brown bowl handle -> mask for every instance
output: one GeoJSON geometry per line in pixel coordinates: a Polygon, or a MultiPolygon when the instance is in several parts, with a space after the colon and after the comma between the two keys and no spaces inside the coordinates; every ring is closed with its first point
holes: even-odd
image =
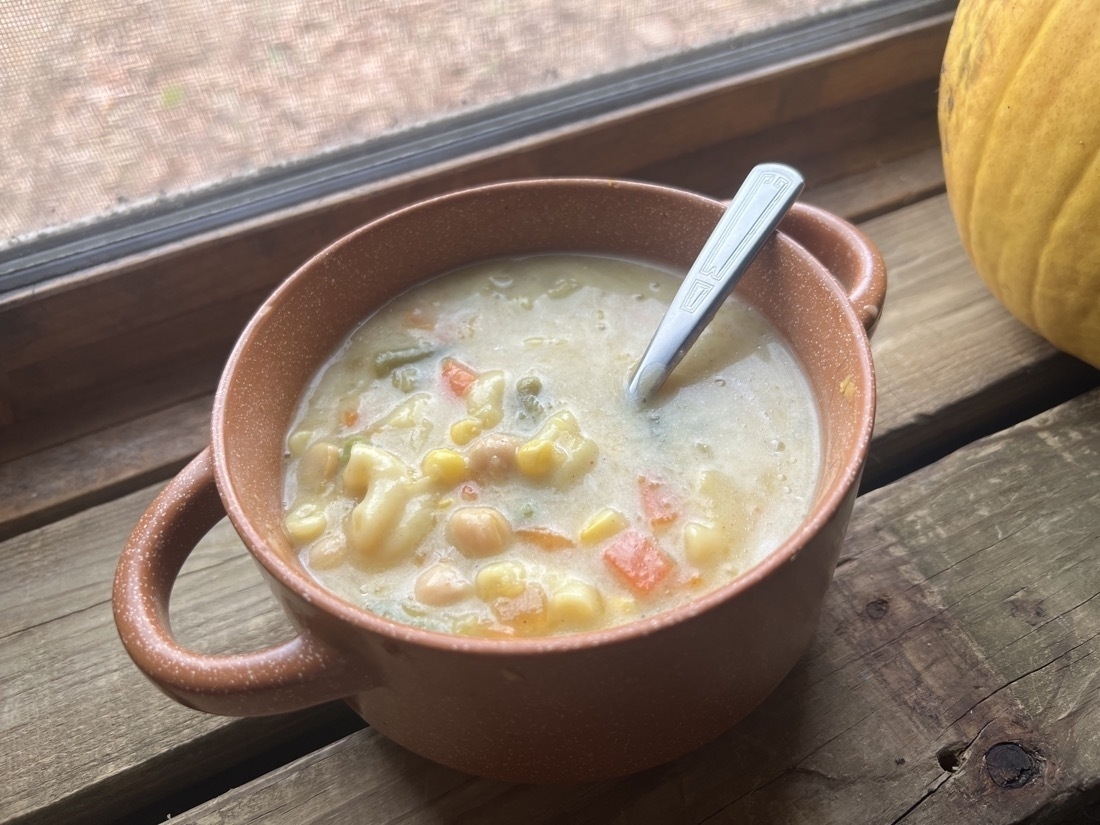
{"type": "Polygon", "coordinates": [[[168,607],[170,594],[181,567],[200,539],[226,514],[215,484],[211,452],[209,446],[173,479],[144,514],[125,547],[116,572],[113,591],[114,616],[122,642],[138,667],[163,691],[184,705],[217,714],[244,716],[284,712],[311,706],[355,693],[351,671],[343,655],[305,630],[290,640],[259,651],[229,655],[210,655],[188,650],[178,643],[171,632],[168,607]]]}
{"type": "Polygon", "coordinates": [[[868,336],[872,334],[880,318],[886,293],[887,282],[885,264],[876,247],[859,229],[843,219],[823,209],[800,202],[795,204],[779,226],[779,230],[801,245],[822,264],[840,283],[868,336]]]}

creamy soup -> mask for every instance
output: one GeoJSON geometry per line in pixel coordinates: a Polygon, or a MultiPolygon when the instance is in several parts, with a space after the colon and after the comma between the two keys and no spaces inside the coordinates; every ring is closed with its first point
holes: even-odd
{"type": "Polygon", "coordinates": [[[740,575],[788,536],[808,512],[819,475],[819,427],[809,385],[790,350],[764,317],[731,297],[652,401],[642,410],[629,405],[625,384],[680,282],[671,273],[633,262],[574,254],[491,261],[444,276],[392,300],[355,331],[319,372],[305,394],[288,437],[285,470],[286,531],[312,576],[348,601],[387,618],[429,629],[483,636],[534,636],[609,627],[679,605],[740,575]]]}

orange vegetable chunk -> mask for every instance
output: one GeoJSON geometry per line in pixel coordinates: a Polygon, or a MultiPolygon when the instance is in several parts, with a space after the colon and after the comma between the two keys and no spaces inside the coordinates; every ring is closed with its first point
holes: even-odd
{"type": "Polygon", "coordinates": [[[456,395],[464,398],[477,376],[472,369],[453,358],[445,358],[442,363],[442,376],[448,388],[456,395]]]}
{"type": "Polygon", "coordinates": [[[515,536],[519,539],[530,543],[544,550],[552,551],[576,546],[575,542],[569,537],[548,528],[535,526],[537,527],[519,528],[515,530],[515,536]]]}
{"type": "Polygon", "coordinates": [[[639,478],[639,485],[643,509],[651,524],[656,527],[668,525],[677,519],[680,514],[680,504],[674,495],[663,482],[653,480],[643,476],[639,478]]]}
{"type": "Polygon", "coordinates": [[[628,530],[616,536],[604,551],[604,560],[631,588],[642,594],[650,593],[673,569],[673,564],[661,551],[652,538],[633,530],[628,530]]]}

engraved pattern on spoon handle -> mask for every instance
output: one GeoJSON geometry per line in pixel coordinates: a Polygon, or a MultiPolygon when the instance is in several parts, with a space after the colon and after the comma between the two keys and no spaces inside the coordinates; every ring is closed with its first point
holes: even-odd
{"type": "Polygon", "coordinates": [[[684,280],[656,331],[631,380],[627,393],[642,404],[657,390],[712,318],[802,190],[805,181],[797,171],[782,164],[761,164],[752,169],[716,226],[684,280]]]}

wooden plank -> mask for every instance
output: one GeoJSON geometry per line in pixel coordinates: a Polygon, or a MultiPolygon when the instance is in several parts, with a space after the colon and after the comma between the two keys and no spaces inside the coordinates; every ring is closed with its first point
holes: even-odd
{"type": "Polygon", "coordinates": [[[373,823],[418,822],[538,823],[677,822],[1013,823],[1068,816],[1100,793],[1100,660],[1100,568],[1094,562],[1100,535],[1100,395],[1099,390],[972,446],[893,485],[860,498],[818,634],[807,656],[773,696],[731,733],[675,763],[618,781],[571,787],[531,787],[478,780],[419,759],[367,729],[173,819],[179,823],[336,821],[356,813],[373,823]]]}
{"type": "MultiPolygon", "coordinates": [[[[770,145],[759,145],[758,132],[786,124],[797,142],[808,143],[810,132],[823,152],[829,133],[806,129],[813,116],[935,81],[951,15],[944,16],[771,70],[734,78],[626,109],[488,152],[357,190],[113,264],[0,298],[0,352],[5,374],[0,380],[0,423],[14,424],[67,407],[102,384],[113,386],[132,373],[145,380],[141,368],[149,354],[119,342],[144,334],[154,340],[160,327],[180,315],[241,301],[243,296],[271,289],[310,255],[335,238],[375,216],[421,198],[469,185],[510,178],[544,175],[586,175],[632,177],[649,166],[720,145],[735,148],[743,137],[742,162],[751,162],[753,153],[772,160],[770,145]],[[47,373],[71,376],[71,382],[44,396],[34,376],[47,373]],[[77,370],[71,364],[90,359],[92,368],[77,370]]],[[[206,340],[218,334],[227,348],[240,329],[239,318],[227,318],[204,333],[206,340]]],[[[927,93],[913,111],[928,120],[927,93]]],[[[163,335],[177,351],[187,341],[163,335]]]]}
{"type": "Polygon", "coordinates": [[[798,122],[760,131],[752,135],[722,142],[636,170],[633,177],[673,185],[722,197],[731,197],[751,168],[762,159],[777,160],[796,166],[806,179],[810,190],[932,148],[938,151],[939,141],[936,115],[937,79],[930,77],[903,89],[835,108],[798,122]]]}
{"type": "Polygon", "coordinates": [[[806,201],[837,214],[842,214],[849,220],[858,224],[908,205],[942,194],[945,190],[944,173],[938,140],[935,144],[914,152],[903,154],[895,160],[880,162],[865,170],[845,176],[826,186],[808,189],[803,197],[806,201]]]}
{"type": "MultiPolygon", "coordinates": [[[[336,704],[289,716],[255,720],[229,720],[193,713],[160,695],[132,665],[114,633],[110,602],[112,572],[126,534],[156,492],[148,489],[0,545],[0,695],[4,700],[0,724],[0,765],[6,790],[0,797],[0,822],[32,815],[44,821],[100,822],[155,800],[169,789],[190,784],[241,762],[246,756],[291,742],[319,728],[349,728],[350,710],[336,704]]],[[[188,561],[173,600],[173,623],[182,639],[210,652],[253,648],[291,635],[289,626],[227,522],[221,523],[188,561]]]]}

